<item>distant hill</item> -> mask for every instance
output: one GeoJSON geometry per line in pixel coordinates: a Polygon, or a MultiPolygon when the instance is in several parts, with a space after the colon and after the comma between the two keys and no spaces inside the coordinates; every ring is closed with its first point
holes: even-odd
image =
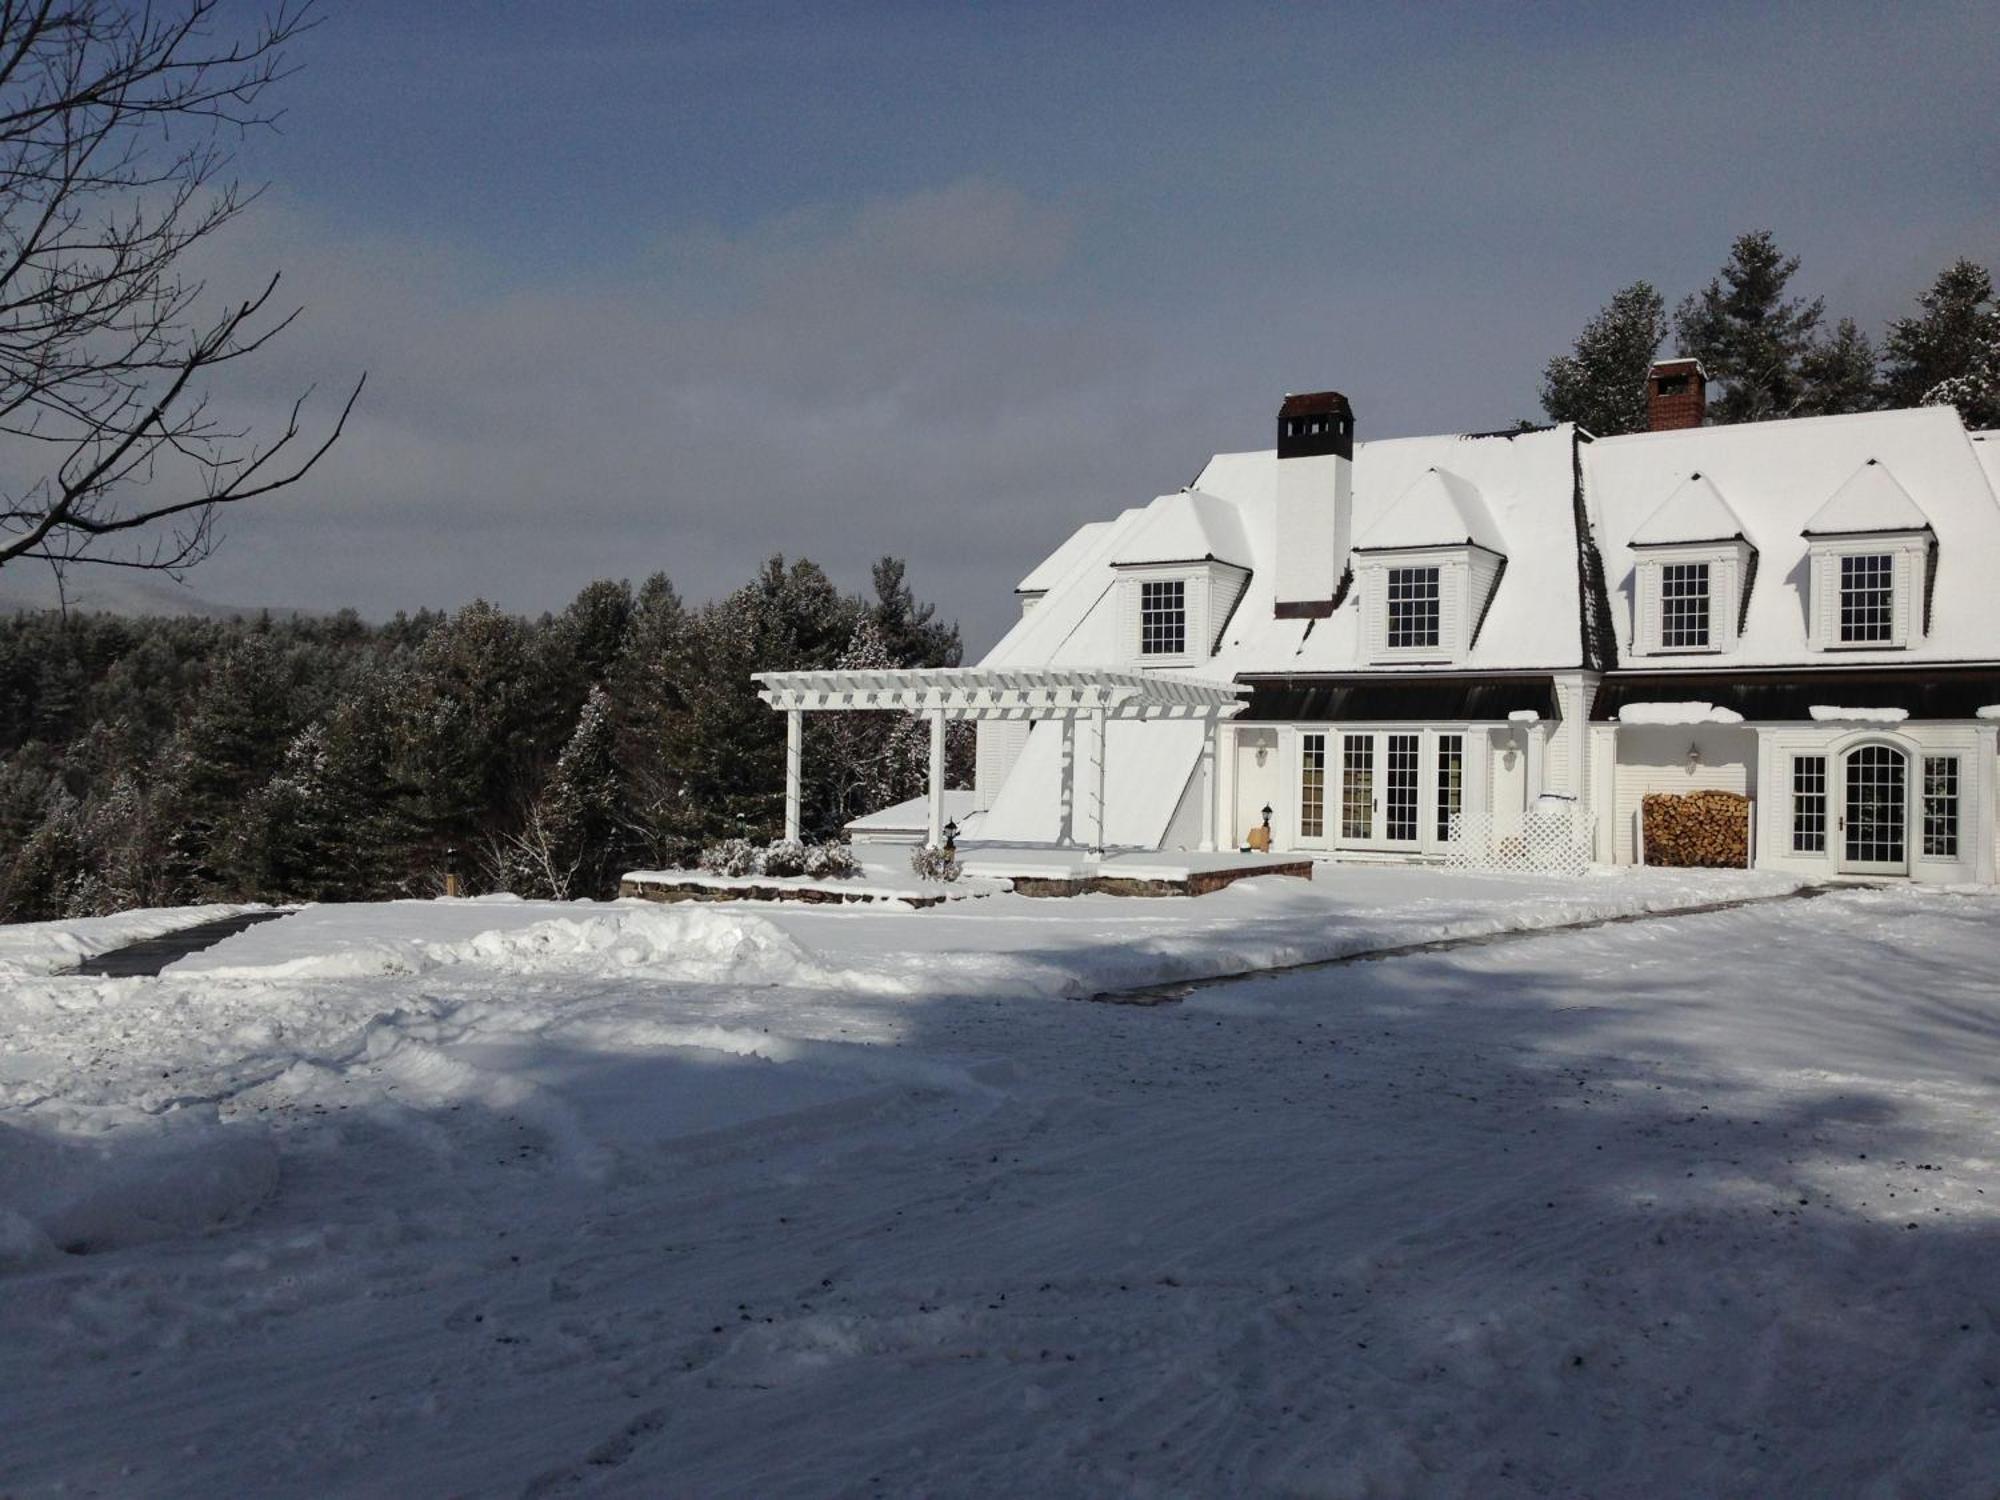
{"type": "MultiPolygon", "coordinates": [[[[16,567],[0,570],[0,616],[54,609],[65,603],[72,612],[95,612],[137,617],[194,617],[214,619],[251,618],[265,612],[267,607],[223,604],[203,597],[161,575],[90,567],[73,572],[61,592],[46,568],[16,567]]],[[[288,607],[268,607],[272,618],[299,617],[311,613],[288,607]]]]}

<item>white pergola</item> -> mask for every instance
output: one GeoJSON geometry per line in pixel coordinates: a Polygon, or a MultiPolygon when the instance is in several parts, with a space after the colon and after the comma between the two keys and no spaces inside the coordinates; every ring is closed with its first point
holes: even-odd
{"type": "Polygon", "coordinates": [[[787,716],[785,837],[799,837],[802,781],[802,715],[814,711],[889,711],[922,714],[929,718],[928,843],[942,843],[945,726],[948,719],[1062,722],[1061,787],[1065,832],[1072,826],[1068,812],[1075,807],[1075,723],[1090,721],[1089,848],[1101,852],[1104,843],[1105,727],[1111,720],[1200,720],[1205,728],[1202,759],[1208,793],[1203,800],[1202,849],[1215,849],[1215,771],[1218,722],[1241,711],[1247,688],[1231,682],[1167,676],[1122,669],[963,667],[754,673],[761,700],[787,716]]]}

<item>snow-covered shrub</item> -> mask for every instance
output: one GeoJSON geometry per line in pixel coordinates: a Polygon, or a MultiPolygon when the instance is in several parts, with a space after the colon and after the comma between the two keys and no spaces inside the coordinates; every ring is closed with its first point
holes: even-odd
{"type": "Polygon", "coordinates": [[[761,855],[761,873],[773,877],[795,877],[807,873],[807,849],[799,840],[782,839],[772,840],[761,855]]]}
{"type": "Polygon", "coordinates": [[[962,872],[954,850],[926,845],[918,845],[913,849],[910,862],[912,870],[919,878],[928,881],[956,881],[962,872]]]}
{"type": "Polygon", "coordinates": [[[805,873],[811,878],[824,880],[854,878],[860,874],[860,866],[848,845],[835,841],[811,844],[805,851],[805,873]]]}
{"type": "Polygon", "coordinates": [[[761,873],[762,851],[748,840],[740,837],[721,840],[705,847],[701,852],[700,867],[706,872],[727,877],[744,877],[761,873]]]}

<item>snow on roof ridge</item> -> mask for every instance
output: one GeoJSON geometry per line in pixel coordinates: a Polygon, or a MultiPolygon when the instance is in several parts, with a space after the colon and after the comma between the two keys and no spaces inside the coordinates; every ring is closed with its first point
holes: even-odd
{"type": "Polygon", "coordinates": [[[1375,549],[1472,543],[1504,556],[1506,546],[1478,487],[1469,480],[1433,464],[1407,486],[1357,542],[1359,549],[1375,549]]]}
{"type": "Polygon", "coordinates": [[[1645,725],[1739,724],[1743,722],[1743,715],[1739,712],[1704,701],[1627,702],[1618,709],[1617,718],[1621,724],[1645,725]]]}
{"type": "Polygon", "coordinates": [[[1895,407],[1876,411],[1775,418],[1756,422],[1714,424],[1657,431],[1643,431],[1605,436],[1593,434],[1593,443],[1625,446],[1664,441],[1721,440],[1733,443],[1781,429],[1795,429],[1807,425],[1854,424],[1886,424],[1892,422],[1934,422],[1941,417],[1957,421],[1956,410],[1947,406],[1895,407]]]}
{"type": "Polygon", "coordinates": [[[1809,707],[1810,717],[1817,722],[1894,723],[1904,722],[1909,716],[1908,710],[1903,708],[1867,707],[1846,707],[1814,705],[1809,707]]]}
{"type": "Polygon", "coordinates": [[[1931,520],[1886,466],[1873,457],[1865,461],[1808,520],[1801,533],[1805,536],[1861,532],[1929,530],[1931,520]]]}
{"type": "Polygon", "coordinates": [[[1143,519],[1135,526],[1110,559],[1114,566],[1140,564],[1197,561],[1209,558],[1241,567],[1249,567],[1252,554],[1242,523],[1239,506],[1212,493],[1190,487],[1157,497],[1141,510],[1143,519]]]}
{"type": "Polygon", "coordinates": [[[1697,469],[1679,483],[1641,525],[1630,540],[1632,546],[1662,545],[1738,538],[1749,540],[1743,521],[1711,478],[1697,469]]]}

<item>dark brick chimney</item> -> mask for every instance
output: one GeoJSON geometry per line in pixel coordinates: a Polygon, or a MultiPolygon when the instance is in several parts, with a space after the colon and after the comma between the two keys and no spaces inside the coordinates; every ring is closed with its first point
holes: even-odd
{"type": "Polygon", "coordinates": [[[1697,359],[1683,357],[1659,361],[1652,365],[1647,378],[1648,402],[1648,430],[1656,432],[1698,427],[1704,424],[1706,412],[1706,374],[1697,359]]]}

